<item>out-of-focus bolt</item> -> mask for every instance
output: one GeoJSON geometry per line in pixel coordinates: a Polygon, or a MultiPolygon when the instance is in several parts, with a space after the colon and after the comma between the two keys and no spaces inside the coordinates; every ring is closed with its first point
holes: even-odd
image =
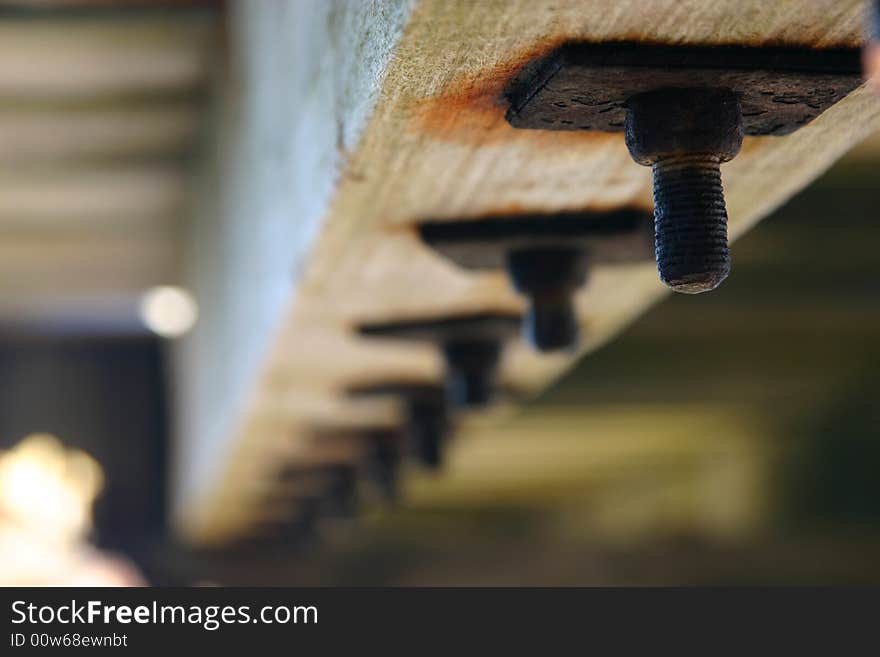
{"type": "Polygon", "coordinates": [[[446,382],[448,399],[453,406],[470,407],[485,406],[491,402],[495,393],[495,377],[503,347],[499,340],[487,339],[462,339],[446,341],[442,346],[447,369],[446,382]]]}
{"type": "Polygon", "coordinates": [[[383,499],[392,504],[398,500],[398,477],[400,462],[400,454],[399,439],[394,435],[389,435],[385,432],[374,432],[370,437],[370,442],[366,457],[365,469],[368,477],[379,491],[383,499]]]}
{"type": "Polygon", "coordinates": [[[446,373],[445,381],[446,399],[451,408],[483,406],[491,402],[494,396],[497,372],[505,341],[521,329],[521,317],[516,313],[478,312],[434,318],[396,321],[361,325],[358,330],[362,335],[369,336],[425,341],[437,344],[444,358],[446,373]]]}
{"type": "Polygon", "coordinates": [[[316,537],[317,529],[320,519],[320,500],[317,498],[306,498],[299,501],[299,510],[295,517],[284,530],[284,538],[286,542],[294,544],[298,546],[305,546],[313,542],[316,537]]]}
{"type": "MultiPolygon", "coordinates": [[[[432,381],[424,382],[391,379],[372,383],[352,385],[348,389],[348,394],[355,397],[384,396],[393,396],[400,401],[404,419],[404,430],[402,434],[408,444],[407,452],[415,456],[422,465],[430,469],[438,469],[442,464],[443,445],[451,432],[452,426],[444,387],[432,381]]],[[[400,444],[399,436],[376,430],[372,432],[373,441],[382,447],[393,447],[399,458],[400,444]]]]}
{"type": "Polygon", "coordinates": [[[719,165],[733,158],[739,151],[743,136],[742,118],[738,97],[727,89],[695,89],[663,89],[639,94],[628,100],[625,132],[627,145],[634,160],[640,164],[652,166],[654,179],[655,248],[660,279],[676,292],[696,294],[714,289],[726,278],[731,268],[727,235],[727,216],[719,165]]]}
{"type": "Polygon", "coordinates": [[[442,465],[444,444],[449,431],[449,422],[445,405],[438,403],[433,400],[414,397],[407,401],[405,407],[407,432],[410,437],[415,454],[421,464],[427,468],[437,471],[442,465]]]}
{"type": "Polygon", "coordinates": [[[526,249],[510,252],[507,257],[507,269],[515,289],[529,299],[529,307],[523,322],[523,330],[526,340],[538,350],[544,352],[573,348],[577,344],[579,336],[579,326],[572,295],[587,281],[587,259],[583,250],[576,248],[548,247],[526,249]]]}
{"type": "Polygon", "coordinates": [[[327,489],[324,493],[321,507],[324,514],[331,519],[348,520],[354,519],[358,512],[357,479],[357,471],[354,466],[347,464],[327,468],[329,480],[327,489]]]}

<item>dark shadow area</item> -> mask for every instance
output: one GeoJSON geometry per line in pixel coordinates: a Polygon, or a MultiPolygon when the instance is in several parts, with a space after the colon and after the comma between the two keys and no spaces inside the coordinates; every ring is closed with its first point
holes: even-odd
{"type": "Polygon", "coordinates": [[[7,340],[0,344],[0,449],[9,448],[30,434],[48,433],[57,437],[65,447],[79,448],[94,457],[104,471],[104,485],[95,507],[95,541],[99,547],[122,552],[144,565],[155,542],[162,539],[166,530],[167,436],[165,385],[160,346],[156,339],[64,339],[7,340]]]}

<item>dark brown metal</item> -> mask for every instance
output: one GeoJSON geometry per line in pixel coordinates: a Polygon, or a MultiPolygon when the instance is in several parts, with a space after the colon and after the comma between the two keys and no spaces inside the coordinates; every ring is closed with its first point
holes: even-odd
{"type": "Polygon", "coordinates": [[[502,340],[492,338],[476,339],[457,339],[444,341],[441,346],[447,369],[446,381],[448,394],[453,403],[466,407],[483,407],[492,402],[496,392],[496,373],[500,363],[503,344],[502,340]]]}
{"type": "Polygon", "coordinates": [[[401,458],[401,444],[398,431],[380,433],[372,432],[370,436],[370,442],[363,467],[366,479],[374,483],[383,499],[390,504],[396,504],[400,496],[399,485],[399,474],[401,458]]]}
{"type": "Polygon", "coordinates": [[[744,132],[748,135],[786,135],[807,124],[862,83],[859,51],[850,49],[809,50],[792,48],[758,48],[734,46],[665,46],[624,42],[595,44],[577,43],[563,46],[547,58],[525,69],[506,92],[511,104],[506,117],[513,127],[546,130],[593,130],[623,133],[628,101],[638,94],[665,88],[706,88],[731,90],[740,99],[744,132]]]}
{"type": "Polygon", "coordinates": [[[289,517],[285,517],[283,520],[269,523],[271,527],[267,537],[271,540],[284,544],[288,549],[304,548],[310,546],[316,541],[322,512],[320,497],[307,497],[296,501],[289,517]]]}
{"type": "Polygon", "coordinates": [[[644,261],[653,257],[651,233],[652,215],[635,208],[608,212],[587,212],[488,217],[467,221],[428,221],[420,225],[419,230],[423,241],[459,265],[474,269],[506,268],[514,287],[531,301],[522,327],[527,340],[539,351],[552,351],[577,346],[579,328],[573,305],[573,295],[587,280],[589,267],[594,263],[619,263],[644,261]]]}
{"type": "Polygon", "coordinates": [[[716,288],[730,271],[726,211],[719,165],[736,156],[744,134],[781,136],[796,131],[861,84],[860,56],[856,50],[805,50],[778,48],[655,46],[627,43],[566,45],[547,59],[528,67],[508,91],[508,121],[515,127],[527,129],[625,131],[627,145],[635,162],[654,168],[655,248],[660,279],[677,292],[698,293],[716,288]]]}
{"type": "Polygon", "coordinates": [[[413,451],[419,462],[427,468],[435,470],[442,466],[443,458],[443,449],[452,429],[452,424],[449,417],[444,387],[431,382],[415,382],[407,380],[386,380],[381,382],[353,385],[346,389],[349,396],[362,397],[389,396],[399,398],[404,405],[406,433],[413,451]]]}
{"type": "Polygon", "coordinates": [[[523,322],[523,334],[526,340],[539,351],[546,352],[575,348],[579,340],[580,328],[574,304],[574,293],[586,283],[588,276],[587,254],[582,249],[561,247],[526,248],[510,252],[507,259],[507,269],[514,288],[529,299],[529,307],[523,322]]]}
{"type": "MultiPolygon", "coordinates": [[[[369,490],[364,492],[377,492],[379,497],[388,503],[394,503],[398,496],[398,473],[404,439],[404,431],[395,426],[340,426],[322,425],[311,428],[311,439],[317,443],[328,443],[334,441],[341,441],[347,444],[362,444],[361,456],[356,462],[338,464],[343,467],[353,466],[358,478],[369,490]]],[[[288,479],[319,478],[319,483],[328,481],[327,473],[335,472],[336,464],[329,464],[325,466],[292,467],[282,471],[281,480],[288,479]]]]}
{"type": "Polygon", "coordinates": [[[358,468],[352,465],[340,465],[332,472],[328,489],[322,499],[322,511],[324,515],[333,519],[351,520],[357,517],[359,511],[358,480],[358,468]]]}
{"type": "Polygon", "coordinates": [[[422,240],[442,255],[465,268],[481,270],[501,269],[506,266],[509,253],[526,249],[566,247],[579,249],[589,253],[591,262],[600,264],[638,262],[652,257],[652,216],[650,212],[633,207],[612,211],[591,211],[489,216],[463,221],[427,221],[420,224],[419,233],[422,240]]]}
{"type": "Polygon", "coordinates": [[[715,289],[730,273],[730,260],[727,233],[727,215],[719,165],[730,160],[739,152],[743,137],[741,109],[737,96],[730,90],[702,89],[664,89],[640,94],[630,99],[626,119],[626,143],[635,162],[653,168],[656,260],[660,279],[674,291],[686,293],[699,293],[715,289]]]}
{"type": "Polygon", "coordinates": [[[309,480],[313,484],[307,493],[297,495],[295,499],[301,502],[311,499],[315,500],[321,517],[344,519],[351,519],[357,515],[358,507],[357,482],[358,478],[358,468],[356,464],[346,463],[330,463],[322,465],[290,466],[283,469],[278,475],[278,483],[282,485],[289,482],[309,480]]]}
{"type": "Polygon", "coordinates": [[[413,319],[361,325],[358,329],[360,334],[366,336],[421,341],[437,344],[445,358],[447,398],[452,406],[476,407],[483,406],[492,401],[495,391],[495,378],[504,342],[518,332],[522,317],[516,314],[486,312],[434,318],[413,319]]]}

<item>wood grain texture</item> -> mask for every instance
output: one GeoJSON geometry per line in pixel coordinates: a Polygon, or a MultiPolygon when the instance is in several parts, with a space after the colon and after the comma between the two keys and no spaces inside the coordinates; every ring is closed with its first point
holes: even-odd
{"type": "MultiPolygon", "coordinates": [[[[424,0],[416,3],[387,68],[377,102],[354,148],[348,151],[317,240],[305,262],[294,263],[302,271],[274,343],[267,349],[262,369],[234,426],[222,428],[235,434],[209,487],[188,499],[178,513],[185,536],[196,542],[220,542],[251,530],[261,496],[248,494],[254,484],[308,451],[307,428],[314,424],[390,421],[393,407],[347,400],[340,392],[350,382],[395,376],[440,377],[440,361],[428,347],[373,343],[355,336],[352,329],[358,322],[471,310],[519,310],[523,306],[500,274],[475,275],[457,269],[419,244],[413,226],[422,218],[453,220],[500,213],[612,208],[625,205],[651,208],[650,171],[631,162],[621,135],[513,130],[505,121],[501,94],[509,79],[526,63],[568,40],[624,40],[678,44],[794,45],[812,48],[859,46],[862,2],[837,0],[733,1],[678,0],[624,1],[487,2],[424,0]]],[[[844,152],[880,126],[880,105],[861,88],[797,133],[784,138],[747,138],[739,158],[722,168],[728,203],[731,235],[734,239],[822,172],[844,152]]],[[[582,353],[596,348],[665,294],[652,265],[599,268],[577,301],[585,338],[582,353]]],[[[565,370],[574,356],[539,356],[516,344],[509,351],[503,371],[504,382],[536,392],[565,370]]],[[[486,426],[505,414],[501,408],[474,422],[486,426]]]]}

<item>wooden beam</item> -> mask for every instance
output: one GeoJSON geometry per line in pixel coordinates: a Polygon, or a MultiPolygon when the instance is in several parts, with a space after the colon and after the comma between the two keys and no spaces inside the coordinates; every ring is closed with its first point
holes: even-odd
{"type": "MultiPolygon", "coordinates": [[[[305,440],[306,428],[331,406],[342,420],[350,413],[341,391],[352,380],[397,375],[439,378],[440,362],[428,347],[376,344],[354,335],[357,322],[486,309],[520,310],[523,306],[500,274],[474,275],[457,269],[420,244],[413,228],[423,219],[457,220],[507,212],[546,212],[631,206],[651,209],[650,171],[632,163],[620,134],[515,130],[505,122],[502,91],[522,66],[568,40],[622,40],[682,44],[792,45],[808,48],[859,47],[862,3],[855,1],[674,0],[581,2],[576,0],[487,2],[424,0],[415,3],[402,31],[377,21],[375,14],[354,14],[308,42],[313,54],[326,53],[328,65],[305,60],[280,45],[286,30],[317,19],[315,7],[289,5],[296,17],[286,22],[267,7],[241,6],[238,16],[246,25],[238,37],[247,73],[256,83],[239,102],[263,112],[261,124],[226,123],[236,139],[250,145],[248,167],[228,167],[217,176],[228,193],[196,222],[217,221],[217,204],[230,208],[227,223],[248,222],[252,234],[270,226],[289,238],[286,257],[267,256],[257,268],[226,272],[225,282],[209,283],[204,270],[192,280],[197,293],[216,299],[221,286],[234,279],[236,300],[254,288],[244,279],[259,270],[261,283],[284,291],[265,303],[286,299],[283,313],[228,299],[226,313],[252,311],[258,328],[248,336],[247,353],[230,371],[258,375],[221,393],[198,375],[216,377],[220,346],[234,344],[235,332],[203,327],[191,340],[202,349],[202,360],[192,351],[183,357],[192,373],[186,385],[193,415],[180,426],[190,445],[181,453],[178,515],[181,531],[193,542],[221,542],[247,532],[256,509],[236,502],[251,483],[267,477],[279,464],[270,446],[281,440],[305,440]],[[257,175],[309,183],[281,195],[257,175]],[[349,68],[346,51],[373,56],[371,68],[349,68]],[[277,152],[252,148],[289,133],[295,136],[277,152]],[[331,70],[345,82],[322,96],[317,90],[331,70]],[[224,415],[216,403],[238,404],[245,389],[248,401],[240,414],[224,415]],[[298,232],[285,232],[277,217],[297,218],[298,232]],[[308,94],[290,93],[306,80],[315,84],[308,94]],[[310,399],[281,413],[285,400],[310,399]],[[201,385],[213,391],[215,404],[204,401],[201,385]],[[295,291],[289,283],[291,267],[297,272],[295,291]],[[363,43],[352,35],[371,34],[363,43]]],[[[880,103],[860,88],[799,132],[784,138],[748,138],[738,159],[723,167],[733,239],[821,173],[844,152],[880,126],[880,103]]],[[[585,337],[581,355],[602,344],[665,294],[652,265],[599,268],[577,302],[585,337]]],[[[503,379],[518,388],[536,392],[572,365],[574,355],[543,357],[514,344],[505,360],[503,379]]],[[[238,247],[258,260],[259,240],[239,231],[238,247]]],[[[399,2],[376,2],[379,16],[398,15],[399,2]]]]}

